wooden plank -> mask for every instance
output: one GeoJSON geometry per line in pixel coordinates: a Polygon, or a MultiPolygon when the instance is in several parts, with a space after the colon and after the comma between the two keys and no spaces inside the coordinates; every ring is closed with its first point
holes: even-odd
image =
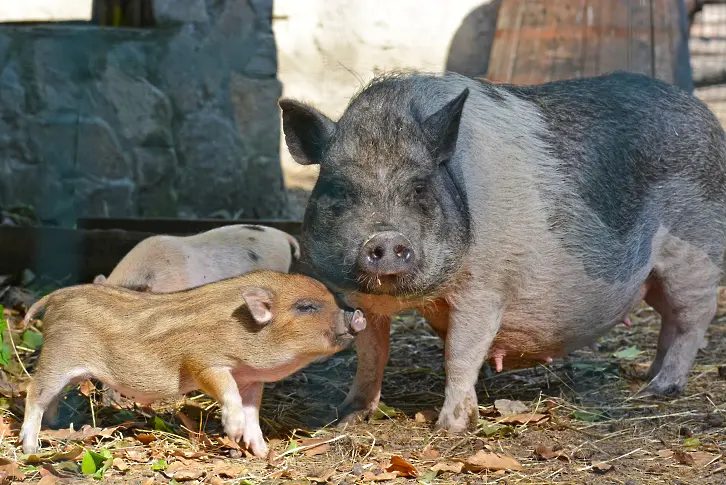
{"type": "Polygon", "coordinates": [[[628,39],[628,58],[627,69],[631,72],[644,74],[650,76],[654,76],[654,66],[652,37],[655,34],[651,28],[652,24],[651,20],[651,3],[657,0],[630,0],[628,12],[628,24],[630,32],[628,39]]]}
{"type": "Polygon", "coordinates": [[[507,82],[517,84],[535,84],[548,81],[590,76],[616,71],[638,72],[677,83],[683,87],[682,78],[688,83],[690,64],[682,60],[688,36],[683,34],[683,27],[687,25],[684,7],[679,0],[502,0],[487,77],[494,82],[507,82]],[[668,76],[669,71],[681,74],[668,76]]]}
{"type": "Polygon", "coordinates": [[[495,32],[495,41],[493,42],[488,70],[486,77],[493,82],[510,82],[508,74],[511,70],[510,62],[516,61],[516,54],[519,30],[517,25],[520,13],[524,6],[524,0],[510,0],[504,1],[500,5],[495,32]]]}
{"type": "Polygon", "coordinates": [[[301,229],[301,222],[280,220],[234,220],[212,219],[187,219],[165,218],[82,218],[77,221],[77,228],[82,229],[115,229],[136,232],[142,232],[154,234],[167,234],[176,235],[193,234],[228,225],[241,224],[252,224],[272,227],[286,232],[294,236],[299,236],[301,229]]]}
{"type": "Polygon", "coordinates": [[[583,47],[582,51],[583,77],[589,77],[599,75],[599,61],[602,32],[602,21],[604,5],[608,0],[589,0],[585,9],[583,23],[583,47]]]}
{"type": "Polygon", "coordinates": [[[2,226],[0,228],[0,274],[14,274],[28,268],[38,275],[43,275],[67,284],[90,282],[98,274],[108,274],[123,256],[135,246],[138,242],[153,234],[115,230],[97,230],[89,231],[63,228],[2,226]]]}
{"type": "Polygon", "coordinates": [[[674,47],[672,41],[672,32],[669,28],[670,25],[677,25],[672,23],[673,18],[678,18],[678,12],[676,6],[672,4],[681,0],[670,0],[668,1],[655,1],[653,6],[654,12],[654,65],[655,77],[664,81],[671,83],[675,82],[675,63],[674,47]]]}
{"type": "Polygon", "coordinates": [[[584,41],[583,37],[585,33],[582,27],[584,23],[586,0],[577,0],[569,2],[562,2],[553,17],[556,21],[556,28],[560,35],[555,42],[550,44],[551,58],[550,62],[551,66],[547,81],[575,78],[581,77],[585,67],[582,62],[582,54],[584,41]]]}

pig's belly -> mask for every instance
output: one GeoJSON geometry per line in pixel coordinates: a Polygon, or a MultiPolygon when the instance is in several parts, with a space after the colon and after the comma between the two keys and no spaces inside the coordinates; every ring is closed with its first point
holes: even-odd
{"type": "Polygon", "coordinates": [[[499,331],[491,347],[488,357],[497,367],[522,367],[564,356],[569,352],[591,344],[618,324],[622,322],[642,299],[647,289],[644,285],[630,290],[624,290],[618,298],[609,299],[610,303],[617,301],[617,305],[606,306],[595,296],[591,298],[583,298],[578,305],[560,305],[558,311],[551,308],[537,308],[533,306],[515,306],[504,313],[499,331]]]}

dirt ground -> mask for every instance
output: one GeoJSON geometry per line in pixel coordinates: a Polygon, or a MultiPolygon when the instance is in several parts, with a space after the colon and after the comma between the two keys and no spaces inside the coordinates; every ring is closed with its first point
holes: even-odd
{"type": "MultiPolygon", "coordinates": [[[[334,484],[381,483],[445,484],[449,483],[556,484],[646,484],[701,485],[726,484],[726,291],[719,314],[709,330],[709,346],[700,351],[685,393],[677,398],[633,397],[644,384],[642,374],[654,356],[659,324],[657,315],[645,305],[632,315],[633,327],[621,325],[600,341],[597,351],[586,349],[546,366],[493,373],[485,367],[479,379],[480,420],[477,432],[451,436],[433,430],[432,420],[444,400],[443,345],[422,319],[412,314],[397,318],[392,329],[392,350],[381,397],[385,404],[378,419],[338,430],[330,425],[355,373],[355,353],[350,349],[266,388],[262,409],[263,427],[274,453],[267,460],[248,457],[221,436],[216,405],[203,395],[189,395],[185,399],[148,408],[121,409],[103,404],[101,394],[87,385],[69,391],[61,407],[61,431],[44,432],[44,453],[37,457],[24,457],[15,443],[18,423],[22,418],[22,390],[27,380],[16,359],[1,374],[3,419],[0,425],[0,474],[8,475],[3,483],[38,483],[99,483],[89,475],[81,475],[81,464],[93,457],[84,449],[107,453],[97,464],[109,463],[100,482],[118,484],[187,483],[235,484],[330,483],[334,484]],[[507,404],[499,399],[515,401],[527,407],[504,423],[507,404]]],[[[16,342],[20,340],[20,312],[5,309],[16,342]]],[[[18,352],[30,373],[38,353],[20,348],[18,352]]]]}

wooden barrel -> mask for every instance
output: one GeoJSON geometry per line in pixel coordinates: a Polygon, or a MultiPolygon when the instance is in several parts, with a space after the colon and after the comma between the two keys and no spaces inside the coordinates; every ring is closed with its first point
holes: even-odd
{"type": "Polygon", "coordinates": [[[502,0],[498,15],[496,30],[486,77],[493,82],[520,84],[537,84],[550,81],[591,76],[619,70],[641,73],[678,85],[690,92],[694,90],[688,48],[688,17],[682,0],[502,0]]]}

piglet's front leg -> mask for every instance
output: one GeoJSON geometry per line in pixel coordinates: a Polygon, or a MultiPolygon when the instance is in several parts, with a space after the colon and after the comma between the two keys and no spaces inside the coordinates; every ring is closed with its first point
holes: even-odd
{"type": "Polygon", "coordinates": [[[245,429],[245,412],[237,384],[230,371],[226,368],[209,368],[201,371],[195,376],[195,380],[198,386],[206,393],[216,399],[220,405],[222,422],[225,432],[233,442],[238,442],[242,439],[245,429]]]}
{"type": "Polygon", "coordinates": [[[502,298],[497,294],[457,295],[453,302],[445,344],[445,367],[446,373],[445,400],[436,425],[436,429],[442,429],[452,432],[459,432],[475,427],[478,417],[478,405],[475,387],[481,367],[499,328],[503,311],[502,298]]]}

